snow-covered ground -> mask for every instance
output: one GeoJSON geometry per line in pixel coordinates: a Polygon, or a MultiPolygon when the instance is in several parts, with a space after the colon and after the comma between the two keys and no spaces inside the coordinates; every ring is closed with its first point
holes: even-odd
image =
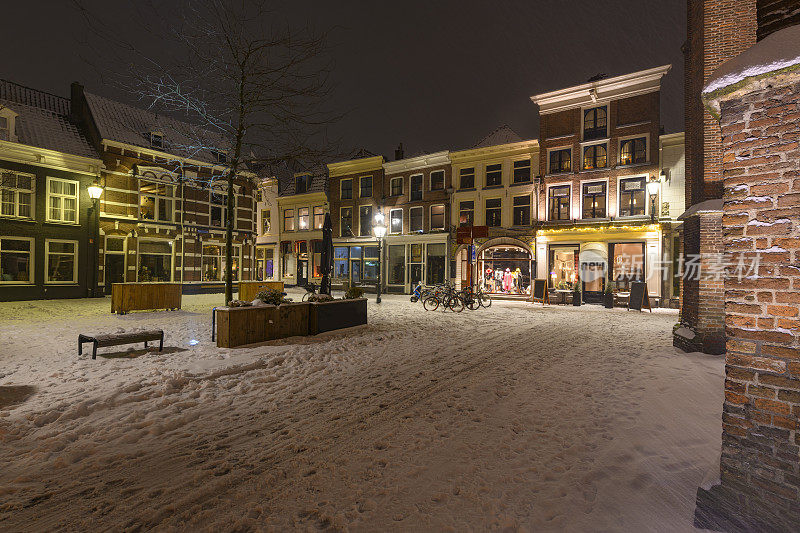
{"type": "Polygon", "coordinates": [[[427,312],[403,296],[387,296],[379,306],[369,301],[369,325],[310,338],[297,338],[238,349],[218,349],[210,342],[210,308],[222,302],[219,295],[185,296],[183,311],[110,315],[108,300],[88,300],[0,303],[0,530],[258,530],[262,529],[449,530],[473,529],[691,531],[696,489],[718,470],[724,365],[721,358],[680,352],[670,345],[675,311],[635,312],[591,306],[537,306],[522,302],[497,302],[489,309],[459,313],[427,312]],[[160,327],[166,331],[165,353],[105,348],[113,357],[77,357],[77,334],[160,327]]]}

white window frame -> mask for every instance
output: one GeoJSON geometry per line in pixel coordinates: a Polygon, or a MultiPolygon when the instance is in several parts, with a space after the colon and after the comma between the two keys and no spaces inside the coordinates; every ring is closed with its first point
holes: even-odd
{"type": "Polygon", "coordinates": [[[548,148],[546,156],[546,175],[563,175],[575,172],[574,166],[572,164],[574,161],[574,155],[573,151],[574,147],[571,143],[570,145],[566,145],[548,148]],[[553,173],[550,172],[550,156],[551,152],[561,151],[564,150],[570,150],[570,170],[565,171],[561,171],[553,173]]]}
{"type": "Polygon", "coordinates": [[[76,180],[72,180],[48,176],[46,179],[46,201],[45,205],[47,222],[70,225],[80,225],[80,182],[76,180]],[[62,194],[54,194],[50,192],[50,184],[54,181],[76,184],[76,193],[74,196],[62,194]],[[64,212],[63,201],[64,198],[74,198],[76,201],[76,221],[65,221],[63,217],[64,212]],[[61,219],[55,219],[51,217],[50,198],[54,196],[62,199],[60,208],[61,219]]]}
{"type": "Polygon", "coordinates": [[[424,233],[424,206],[414,206],[409,208],[409,233],[424,233]],[[418,210],[422,213],[421,222],[421,228],[418,230],[414,230],[412,226],[412,213],[414,210],[418,210]]]}
{"type": "Polygon", "coordinates": [[[265,207],[260,210],[259,217],[259,223],[261,231],[260,234],[263,235],[270,235],[272,231],[273,221],[271,214],[271,207],[265,207]],[[267,229],[264,228],[264,213],[269,213],[270,227],[267,229]]]}
{"type": "Polygon", "coordinates": [[[403,208],[396,208],[394,209],[390,209],[389,226],[389,234],[403,234],[404,225],[403,208]],[[400,232],[392,231],[391,223],[392,221],[392,213],[400,211],[400,232]]]}
{"type": "Polygon", "coordinates": [[[394,197],[398,197],[403,195],[404,185],[403,179],[404,180],[403,176],[397,176],[399,177],[394,177],[390,179],[390,191],[389,189],[390,196],[394,197]],[[393,185],[392,184],[396,181],[394,180],[399,180],[401,184],[400,188],[400,192],[401,191],[399,195],[393,195],[392,193],[393,189],[393,185]]]}
{"type": "Polygon", "coordinates": [[[550,218],[549,201],[550,197],[549,192],[550,188],[568,186],[569,188],[569,211],[570,217],[566,220],[571,220],[575,219],[572,192],[573,191],[572,182],[563,182],[559,183],[546,184],[545,207],[546,221],[565,222],[564,220],[556,219],[555,220],[550,218]]]}
{"type": "MultiPolygon", "coordinates": [[[[204,283],[219,283],[224,282],[224,275],[226,268],[225,262],[226,254],[226,244],[223,242],[213,242],[207,241],[201,243],[200,250],[200,280],[204,283]],[[203,259],[206,257],[219,257],[220,275],[218,280],[203,280],[203,259]],[[219,246],[221,255],[207,256],[203,253],[203,246],[219,246]]],[[[241,281],[243,276],[242,257],[242,245],[238,244],[232,244],[232,260],[238,260],[239,268],[239,275],[238,280],[233,280],[233,283],[241,281]]],[[[174,256],[174,246],[173,248],[173,258],[174,256]]]]}
{"type": "Polygon", "coordinates": [[[651,146],[649,133],[638,133],[640,134],[622,136],[618,138],[617,151],[616,164],[624,168],[648,164],[651,162],[651,146]],[[645,140],[646,158],[645,163],[634,163],[623,165],[621,163],[621,148],[623,141],[642,138],[643,136],[645,140]]]}
{"type": "Polygon", "coordinates": [[[617,218],[626,219],[638,219],[644,217],[650,216],[650,201],[647,189],[647,183],[649,178],[648,174],[644,173],[642,174],[637,174],[621,176],[617,177],[616,209],[617,218]],[[627,215],[623,216],[620,214],[621,210],[621,181],[634,178],[644,178],[644,196],[645,208],[644,215],[627,215]]]}
{"type": "Polygon", "coordinates": [[[446,173],[444,169],[440,169],[438,170],[434,170],[429,173],[429,191],[446,191],[446,173]],[[433,189],[432,185],[433,183],[433,175],[441,172],[442,178],[442,189],[433,189]]]}
{"type": "Polygon", "coordinates": [[[11,190],[14,194],[14,215],[3,214],[0,210],[0,217],[23,220],[35,220],[36,190],[36,176],[33,174],[0,168],[0,191],[4,190],[11,190]],[[22,176],[29,177],[31,181],[31,189],[22,189],[18,187],[8,188],[2,186],[2,173],[10,173],[16,176],[22,176]],[[30,194],[30,216],[23,216],[19,215],[19,209],[20,205],[19,198],[19,193],[26,193],[30,194]]]}
{"type": "MultiPolygon", "coordinates": [[[[218,228],[226,228],[228,205],[227,191],[216,188],[209,189],[208,204],[209,208],[208,213],[209,218],[208,221],[208,226],[218,228]],[[212,224],[212,208],[219,207],[221,208],[221,224],[218,226],[212,224]],[[212,195],[215,194],[223,197],[223,203],[212,202],[212,195]]],[[[236,193],[234,190],[234,214],[237,210],[236,193]]],[[[238,221],[234,218],[234,231],[238,221]]]]}
{"type": "Polygon", "coordinates": [[[612,168],[611,164],[609,148],[609,140],[596,139],[592,141],[588,141],[580,143],[580,172],[588,172],[608,170],[608,169],[612,168]],[[600,146],[602,144],[606,150],[606,165],[603,167],[596,167],[589,169],[584,169],[584,153],[586,148],[594,146],[600,146]]]}
{"type": "Polygon", "coordinates": [[[3,281],[1,276],[0,279],[0,285],[35,285],[34,275],[35,277],[35,260],[34,256],[35,252],[35,239],[32,237],[26,237],[7,235],[0,235],[0,253],[2,253],[2,240],[12,240],[27,241],[30,243],[29,254],[29,281],[3,281]]]}
{"type": "MultiPolygon", "coordinates": [[[[44,283],[48,285],[78,285],[78,272],[79,250],[79,241],[75,240],[59,239],[45,239],[44,258],[44,283]],[[70,243],[74,245],[73,258],[73,272],[71,281],[53,281],[49,280],[49,259],[50,253],[49,248],[51,242],[70,243]]],[[[67,254],[58,254],[62,256],[67,254]]]]}
{"type": "Polygon", "coordinates": [[[339,228],[340,226],[339,237],[342,238],[347,238],[355,236],[355,232],[353,229],[353,221],[354,217],[353,214],[354,206],[341,206],[339,216],[339,228]],[[343,235],[343,227],[342,220],[343,222],[342,212],[346,209],[350,209],[350,235],[348,236],[343,235]]]}
{"type": "MultiPolygon", "coordinates": [[[[139,271],[141,267],[140,262],[141,255],[140,250],[140,244],[142,241],[147,242],[162,242],[167,239],[149,238],[138,238],[136,241],[136,260],[135,269],[137,282],[139,282],[139,271]]],[[[175,275],[175,248],[174,241],[168,240],[171,252],[169,255],[170,259],[169,282],[174,281],[175,275]]],[[[146,254],[149,255],[167,255],[165,254],[146,254]]],[[[201,248],[201,254],[202,252],[202,246],[201,248]]]]}
{"type": "Polygon", "coordinates": [[[283,208],[281,211],[282,219],[281,223],[284,232],[290,232],[297,231],[296,226],[297,226],[296,222],[295,209],[294,207],[290,208],[283,208]],[[291,211],[292,229],[287,229],[286,226],[287,217],[286,216],[286,211],[291,211]]]}
{"type": "Polygon", "coordinates": [[[424,173],[416,173],[409,176],[409,201],[423,201],[425,197],[424,180],[424,173]],[[421,183],[420,190],[421,195],[419,199],[412,199],[412,188],[413,178],[417,177],[418,175],[421,179],[421,183]]]}
{"type": "Polygon", "coordinates": [[[140,178],[137,184],[139,202],[137,206],[137,219],[144,220],[148,223],[153,222],[153,223],[160,222],[173,223],[176,218],[176,205],[178,198],[176,195],[177,184],[154,179],[140,178]],[[142,192],[142,183],[145,182],[151,184],[167,186],[172,188],[172,196],[168,196],[164,195],[142,192]],[[142,197],[150,197],[154,198],[154,219],[141,219],[141,201],[142,197]],[[167,220],[159,218],[160,209],[159,209],[161,202],[167,200],[171,202],[170,216],[167,220]]]}
{"type": "Polygon", "coordinates": [[[355,197],[353,193],[353,178],[342,178],[339,183],[339,200],[353,201],[355,197]],[[351,194],[350,198],[342,198],[343,184],[346,180],[350,182],[350,194],[351,194]]]}
{"type": "Polygon", "coordinates": [[[368,218],[370,219],[369,230],[371,230],[373,223],[373,218],[377,211],[372,204],[361,204],[357,206],[358,218],[358,230],[359,236],[371,236],[373,232],[369,231],[366,235],[362,235],[362,218],[361,209],[365,207],[370,207],[370,214],[368,218]]]}
{"type": "Polygon", "coordinates": [[[310,206],[304,206],[302,207],[297,207],[296,223],[297,227],[297,231],[306,231],[311,229],[310,225],[312,218],[312,210],[310,206]],[[305,209],[306,211],[305,218],[306,216],[306,222],[305,227],[302,227],[301,223],[303,215],[301,215],[301,210],[305,209]]]}
{"type": "Polygon", "coordinates": [[[429,221],[430,231],[439,230],[443,230],[447,227],[446,218],[446,204],[433,204],[429,206],[429,221]],[[435,207],[442,207],[444,211],[442,215],[442,227],[433,227],[432,223],[433,219],[432,210],[435,207]]]}
{"type": "Polygon", "coordinates": [[[603,220],[603,218],[583,218],[583,190],[584,184],[591,183],[597,183],[604,182],[606,186],[605,203],[605,218],[609,218],[610,214],[609,209],[609,201],[610,193],[609,178],[599,178],[597,179],[585,179],[580,181],[579,186],[579,212],[581,220],[603,220]]]}
{"type": "Polygon", "coordinates": [[[606,132],[605,136],[594,139],[595,140],[586,141],[588,143],[601,142],[604,140],[608,140],[610,136],[610,127],[611,105],[610,99],[607,101],[602,101],[594,102],[590,105],[581,107],[580,134],[580,138],[582,142],[585,141],[584,137],[585,130],[584,126],[585,122],[585,117],[586,111],[602,107],[606,107],[606,132]]]}

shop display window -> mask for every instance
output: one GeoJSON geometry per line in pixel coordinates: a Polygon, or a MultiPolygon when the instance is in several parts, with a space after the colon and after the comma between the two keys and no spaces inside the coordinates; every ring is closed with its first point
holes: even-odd
{"type": "Polygon", "coordinates": [[[529,252],[521,247],[510,245],[499,245],[485,249],[481,252],[478,262],[479,282],[482,286],[483,290],[491,293],[508,294],[529,294],[531,281],[531,257],[529,252]]]}
{"type": "Polygon", "coordinates": [[[645,281],[644,264],[644,243],[615,243],[611,245],[611,255],[613,258],[613,264],[612,279],[616,290],[626,291],[630,290],[630,286],[633,281],[645,281]]]}
{"type": "Polygon", "coordinates": [[[550,287],[562,290],[572,290],[578,281],[578,270],[579,250],[578,246],[566,246],[562,247],[551,247],[549,254],[550,287]]]}

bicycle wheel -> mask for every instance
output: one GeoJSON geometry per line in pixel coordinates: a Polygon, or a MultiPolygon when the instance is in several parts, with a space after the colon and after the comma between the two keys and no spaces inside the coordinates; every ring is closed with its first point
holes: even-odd
{"type": "Polygon", "coordinates": [[[459,312],[463,311],[464,307],[464,303],[462,299],[456,295],[452,295],[447,301],[447,308],[448,308],[455,312],[459,312]]]}
{"type": "Polygon", "coordinates": [[[312,293],[308,292],[307,292],[302,297],[301,301],[305,302],[305,300],[306,302],[312,293]]]}
{"type": "Polygon", "coordinates": [[[480,308],[480,302],[477,296],[472,292],[467,298],[465,303],[470,310],[476,310],[480,308]]]}
{"type": "Polygon", "coordinates": [[[481,293],[478,297],[479,302],[481,306],[487,308],[491,306],[492,301],[489,295],[484,293],[481,293]]]}
{"type": "Polygon", "coordinates": [[[434,311],[438,308],[440,303],[438,298],[431,296],[423,300],[423,306],[426,311],[434,311]]]}

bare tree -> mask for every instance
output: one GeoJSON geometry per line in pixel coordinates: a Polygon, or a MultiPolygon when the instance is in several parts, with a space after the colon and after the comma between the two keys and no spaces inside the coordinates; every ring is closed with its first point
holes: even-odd
{"type": "Polygon", "coordinates": [[[158,17],[159,7],[148,2],[150,20],[168,20],[165,31],[150,28],[139,33],[144,41],[156,36],[169,53],[156,55],[143,52],[151,44],[124,40],[108,32],[78,0],[74,0],[85,16],[93,34],[112,44],[120,59],[133,58],[121,83],[149,108],[174,116],[182,114],[200,127],[183,129],[178,136],[183,153],[224,154],[226,171],[216,177],[227,181],[227,201],[225,295],[226,302],[232,300],[232,241],[236,219],[233,184],[246,172],[258,171],[289,162],[304,162],[307,167],[320,162],[328,151],[324,128],[336,118],[325,106],[331,91],[330,74],[333,65],[327,55],[328,34],[315,32],[309,27],[276,22],[282,18],[263,0],[181,0],[177,13],[158,17]]]}

